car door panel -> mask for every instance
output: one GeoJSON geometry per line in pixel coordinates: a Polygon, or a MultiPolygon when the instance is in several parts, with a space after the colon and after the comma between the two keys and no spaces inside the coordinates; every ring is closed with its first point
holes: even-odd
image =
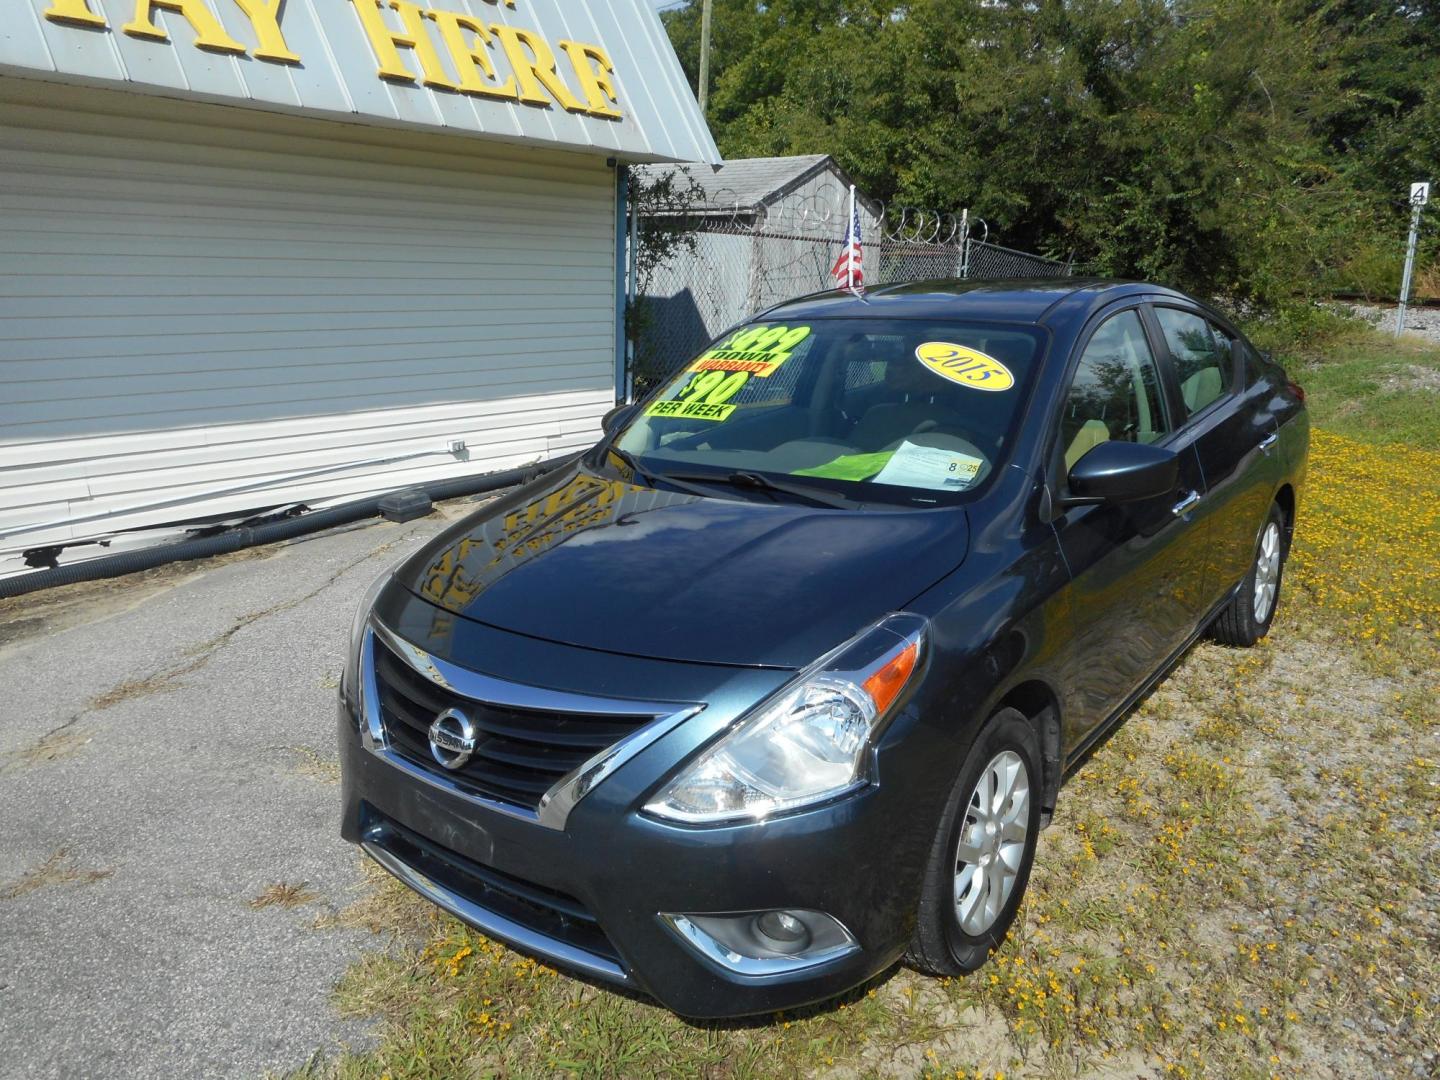
{"type": "Polygon", "coordinates": [[[1174,490],[1161,497],[1122,505],[1071,506],[1052,521],[1071,575],[1066,591],[1073,632],[1061,666],[1062,746],[1067,757],[1136,692],[1193,632],[1203,598],[1207,557],[1204,521],[1197,512],[1207,491],[1192,437],[1173,433],[1173,407],[1158,388],[1165,385],[1152,337],[1137,306],[1106,312],[1078,347],[1059,423],[1053,466],[1062,475],[1095,444],[1111,437],[1150,442],[1176,452],[1179,475],[1174,490]],[[1147,371],[1158,387],[1153,392],[1137,380],[1136,371],[1147,371]]]}
{"type": "Polygon", "coordinates": [[[1073,620],[1073,635],[1064,682],[1066,699],[1062,704],[1064,750],[1068,755],[1126,700],[1189,636],[1202,603],[1206,566],[1205,522],[1195,512],[1204,502],[1204,482],[1193,444],[1179,445],[1180,483],[1164,498],[1127,505],[1073,508],[1055,522],[1058,539],[1071,573],[1069,610],[1073,620]],[[1193,493],[1202,496],[1196,506],[1178,515],[1174,508],[1193,493]]]}
{"type": "Polygon", "coordinates": [[[1199,407],[1186,420],[1185,428],[1195,447],[1206,486],[1206,499],[1197,512],[1207,528],[1210,548],[1202,608],[1206,610],[1243,580],[1253,560],[1255,542],[1280,479],[1282,466],[1278,449],[1278,420],[1273,407],[1273,387],[1248,379],[1240,353],[1231,348],[1236,336],[1199,310],[1157,304],[1151,311],[1152,329],[1158,331],[1157,343],[1164,351],[1171,398],[1181,416],[1190,408],[1199,389],[1199,407]],[[1218,389],[1209,399],[1201,388],[1208,375],[1218,389]],[[1197,338],[1206,343],[1197,349],[1197,338]]]}

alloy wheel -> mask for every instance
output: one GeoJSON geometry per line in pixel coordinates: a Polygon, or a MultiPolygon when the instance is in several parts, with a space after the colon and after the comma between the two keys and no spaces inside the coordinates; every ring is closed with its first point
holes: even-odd
{"type": "Polygon", "coordinates": [[[1279,527],[1274,521],[1270,521],[1263,532],[1258,553],[1254,579],[1253,608],[1254,619],[1257,624],[1264,624],[1274,604],[1277,590],[1281,563],[1281,540],[1279,527]]]}
{"type": "Polygon", "coordinates": [[[965,933],[975,938],[987,931],[998,919],[1012,893],[1025,853],[1029,828],[1030,780],[1024,760],[1012,750],[998,753],[984,768],[970,797],[956,852],[953,895],[957,918],[965,933]]]}

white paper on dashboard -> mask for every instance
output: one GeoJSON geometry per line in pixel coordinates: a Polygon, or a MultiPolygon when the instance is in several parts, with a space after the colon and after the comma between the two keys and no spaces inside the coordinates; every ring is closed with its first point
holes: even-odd
{"type": "Polygon", "coordinates": [[[983,464],[982,459],[963,453],[938,448],[921,446],[905,441],[895,452],[883,469],[871,482],[941,490],[963,490],[973,483],[983,464]]]}

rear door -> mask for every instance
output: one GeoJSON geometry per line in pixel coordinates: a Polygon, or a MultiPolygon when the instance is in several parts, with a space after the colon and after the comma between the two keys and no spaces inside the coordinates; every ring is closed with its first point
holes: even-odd
{"type": "Polygon", "coordinates": [[[1206,566],[1204,524],[1195,518],[1192,508],[1203,503],[1204,483],[1192,438],[1179,431],[1141,308],[1136,305],[1106,312],[1081,340],[1059,421],[1053,467],[1060,478],[1094,446],[1110,440],[1143,441],[1176,450],[1181,472],[1176,489],[1159,498],[1123,505],[1077,506],[1064,510],[1053,522],[1073,580],[1068,588],[1073,627],[1063,666],[1064,751],[1071,754],[1101,722],[1133,699],[1146,681],[1186,640],[1196,625],[1206,566]]]}
{"type": "Polygon", "coordinates": [[[1253,558],[1255,543],[1278,483],[1277,418],[1267,402],[1274,396],[1263,382],[1247,381],[1241,350],[1231,348],[1236,336],[1202,310],[1168,302],[1154,304],[1150,313],[1163,351],[1172,410],[1181,420],[1181,431],[1194,443],[1207,493],[1196,513],[1208,528],[1211,544],[1204,589],[1206,609],[1244,579],[1253,558]]]}

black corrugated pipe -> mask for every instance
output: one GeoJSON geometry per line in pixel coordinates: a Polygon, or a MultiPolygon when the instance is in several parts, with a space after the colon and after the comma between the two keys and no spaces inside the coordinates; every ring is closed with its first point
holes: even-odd
{"type": "MultiPolygon", "coordinates": [[[[286,539],[378,515],[383,494],[345,503],[292,518],[256,526],[237,528],[217,535],[158,545],[131,552],[86,560],[66,566],[41,570],[0,580],[0,600],[56,586],[125,575],[176,562],[207,558],[286,539]]],[[[513,486],[564,465],[578,456],[572,454],[501,472],[442,480],[416,485],[432,499],[441,500],[482,493],[513,486]]]]}

